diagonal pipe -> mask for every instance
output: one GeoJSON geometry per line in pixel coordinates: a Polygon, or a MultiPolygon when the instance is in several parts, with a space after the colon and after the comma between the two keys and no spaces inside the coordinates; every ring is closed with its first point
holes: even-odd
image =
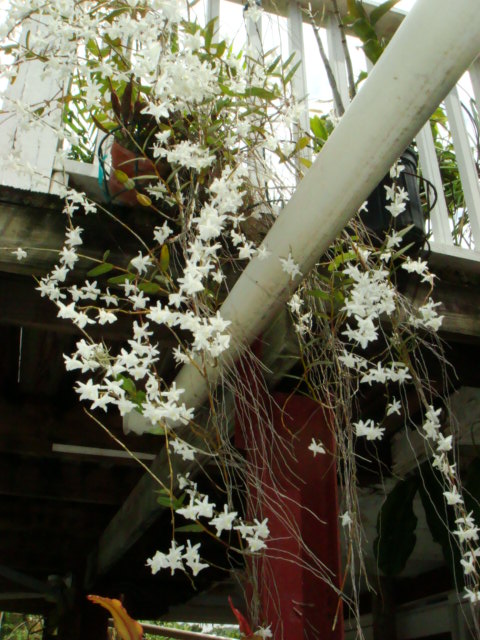
{"type": "MultiPolygon", "coordinates": [[[[480,8],[477,0],[417,0],[316,160],[264,240],[264,244],[272,254],[265,260],[253,259],[241,275],[221,308],[221,316],[230,321],[231,346],[222,356],[216,366],[208,368],[208,381],[191,365],[184,365],[176,379],[176,386],[186,390],[182,398],[187,406],[197,408],[207,399],[209,384],[214,385],[221,375],[223,366],[235,360],[246,346],[258,336],[292,294],[300,280],[300,276],[293,281],[282,269],[279,258],[287,258],[290,252],[303,274],[307,274],[445,97],[480,51],[480,8]]],[[[144,431],[150,427],[148,421],[135,411],[125,417],[124,425],[127,430],[144,431]]]]}

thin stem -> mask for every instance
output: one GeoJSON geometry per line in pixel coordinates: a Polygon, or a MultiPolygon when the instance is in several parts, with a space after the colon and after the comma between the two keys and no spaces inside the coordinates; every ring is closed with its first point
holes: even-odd
{"type": "Polygon", "coordinates": [[[345,26],[343,23],[338,6],[337,0],[332,0],[334,10],[334,14],[337,20],[338,27],[340,31],[342,45],[346,62],[349,92],[350,100],[353,100],[356,94],[356,90],[352,62],[346,38],[345,26]]]}
{"type": "Polygon", "coordinates": [[[328,80],[333,94],[335,109],[339,117],[343,115],[345,111],[343,103],[339,92],[337,83],[331,66],[325,51],[320,35],[318,26],[316,25],[310,6],[309,9],[303,11],[307,17],[308,21],[312,27],[317,43],[320,55],[326,71],[328,80]]]}

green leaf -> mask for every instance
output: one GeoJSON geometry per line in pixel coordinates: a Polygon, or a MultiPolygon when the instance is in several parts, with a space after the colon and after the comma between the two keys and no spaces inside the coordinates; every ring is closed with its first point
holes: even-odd
{"type": "Polygon", "coordinates": [[[99,276],[107,273],[114,269],[115,267],[112,263],[104,263],[100,264],[95,267],[89,271],[87,272],[87,276],[92,277],[99,276]]]}
{"type": "Polygon", "coordinates": [[[377,35],[370,23],[367,19],[358,19],[353,23],[352,28],[355,34],[364,42],[372,39],[378,41],[377,35]]]}
{"type": "Polygon", "coordinates": [[[157,497],[157,503],[165,507],[170,508],[174,505],[174,500],[168,496],[165,496],[161,495],[157,497]]]}
{"type": "Polygon", "coordinates": [[[331,297],[330,293],[328,293],[318,289],[313,289],[315,290],[309,290],[308,289],[307,294],[312,296],[323,300],[330,301],[331,297]]]}
{"type": "Polygon", "coordinates": [[[371,12],[370,17],[371,24],[374,25],[400,1],[398,0],[388,0],[382,3],[371,12]]]}
{"type": "Polygon", "coordinates": [[[290,55],[287,59],[282,65],[282,69],[285,71],[293,61],[298,53],[294,52],[290,54],[290,55]]]}
{"type": "Polygon", "coordinates": [[[377,39],[372,39],[365,42],[363,46],[364,51],[369,60],[375,64],[378,60],[383,52],[383,48],[377,39]]]}
{"type": "Polygon", "coordinates": [[[302,157],[300,157],[299,156],[298,161],[302,164],[307,168],[309,168],[312,166],[312,162],[310,159],[302,157]]]}
{"type": "Polygon", "coordinates": [[[278,55],[267,69],[267,73],[268,75],[272,74],[278,65],[281,60],[281,55],[278,55]]]}
{"type": "Polygon", "coordinates": [[[357,259],[357,254],[352,251],[342,253],[336,256],[330,263],[327,270],[332,271],[337,270],[340,265],[348,261],[357,259]]]}
{"type": "Polygon", "coordinates": [[[168,245],[164,244],[161,249],[160,255],[160,259],[159,263],[161,271],[165,273],[168,270],[170,261],[170,255],[168,245]]]}
{"type": "Polygon", "coordinates": [[[367,20],[368,16],[363,6],[362,0],[347,0],[347,4],[349,12],[353,17],[357,18],[363,18],[367,20]]]}
{"type": "Polygon", "coordinates": [[[122,387],[126,392],[134,396],[137,392],[135,384],[133,380],[132,379],[122,375],[119,375],[118,378],[121,381],[122,387]]]}
{"type": "Polygon", "coordinates": [[[419,480],[417,476],[398,482],[387,497],[378,515],[377,522],[377,537],[374,542],[374,553],[379,568],[385,576],[396,576],[403,570],[414,548],[416,542],[415,529],[418,522],[413,510],[413,501],[419,487],[419,480]]]}
{"type": "Polygon", "coordinates": [[[284,86],[289,84],[298,69],[302,63],[301,59],[300,61],[299,61],[295,64],[286,76],[283,81],[284,86]]]}
{"type": "Polygon", "coordinates": [[[107,261],[110,254],[110,249],[109,249],[104,252],[102,260],[105,262],[107,261]]]}
{"type": "Polygon", "coordinates": [[[310,120],[310,127],[315,137],[325,142],[329,135],[323,119],[318,116],[313,116],[310,120]]]}
{"type": "Polygon", "coordinates": [[[108,279],[108,283],[111,284],[123,284],[127,281],[131,282],[135,279],[135,275],[131,273],[127,273],[125,274],[120,274],[122,275],[112,277],[108,279]]]}
{"type": "Polygon", "coordinates": [[[244,95],[250,97],[256,97],[267,100],[272,100],[276,98],[276,94],[273,92],[262,87],[251,87],[246,89],[244,95]]]}
{"type": "Polygon", "coordinates": [[[156,294],[162,291],[164,291],[161,286],[155,283],[151,282],[146,282],[138,285],[138,288],[145,293],[150,294],[156,294]]]}
{"type": "Polygon", "coordinates": [[[216,45],[216,53],[217,57],[221,58],[224,54],[227,46],[225,41],[222,41],[216,45]]]}
{"type": "Polygon", "coordinates": [[[180,527],[176,527],[175,530],[177,532],[202,532],[204,529],[201,525],[197,524],[192,524],[188,525],[185,525],[180,527]]]}
{"type": "Polygon", "coordinates": [[[300,151],[306,147],[307,147],[310,142],[310,141],[309,137],[305,136],[298,140],[295,146],[294,153],[300,151]]]}
{"type": "Polygon", "coordinates": [[[215,30],[215,24],[216,20],[215,18],[211,20],[210,20],[206,26],[204,30],[205,50],[209,51],[211,46],[215,30]]]}

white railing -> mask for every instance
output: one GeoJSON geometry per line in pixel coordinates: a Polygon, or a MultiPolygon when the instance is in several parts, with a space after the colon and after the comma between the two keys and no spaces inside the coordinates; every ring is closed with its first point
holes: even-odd
{"type": "MultiPolygon", "coordinates": [[[[474,157],[469,138],[469,130],[464,118],[457,88],[453,88],[444,103],[453,143],[469,221],[472,243],[468,246],[459,246],[452,233],[453,224],[446,202],[435,145],[429,122],[425,125],[416,137],[421,174],[436,187],[437,201],[430,214],[432,236],[431,247],[437,252],[480,261],[480,185],[474,157]]],[[[65,179],[60,167],[55,164],[56,138],[45,129],[17,135],[17,127],[14,117],[2,122],[0,128],[0,153],[5,157],[12,153],[31,165],[36,167],[46,176],[41,181],[34,180],[30,174],[11,168],[0,175],[0,183],[18,188],[43,192],[55,192],[56,181],[65,179]]],[[[307,75],[306,55],[318,55],[317,51],[305,53],[304,36],[305,20],[300,8],[294,0],[290,0],[286,17],[289,54],[295,51],[303,63],[299,68],[294,79],[294,89],[298,96],[307,96],[313,79],[307,75]]],[[[328,54],[343,103],[348,105],[349,97],[345,56],[341,40],[341,34],[335,16],[326,13],[322,27],[326,29],[328,54]]],[[[14,84],[8,89],[7,98],[17,99],[33,103],[52,92],[52,87],[42,82],[33,64],[24,65],[14,84]]],[[[78,185],[96,195],[100,195],[98,180],[99,169],[97,155],[92,164],[67,159],[65,167],[67,174],[78,185]]],[[[227,4],[220,0],[207,0],[205,7],[206,19],[218,18],[221,23],[227,4]]],[[[468,71],[475,100],[480,106],[480,57],[468,71]]],[[[246,34],[255,46],[261,46],[260,36],[261,28],[258,24],[246,24],[246,34]]],[[[390,26],[399,24],[403,16],[400,11],[388,18],[390,26]]],[[[274,10],[270,7],[265,19],[276,20],[274,10]]],[[[301,125],[308,128],[308,115],[306,111],[301,125]]],[[[318,57],[318,69],[322,63],[318,57]]]]}

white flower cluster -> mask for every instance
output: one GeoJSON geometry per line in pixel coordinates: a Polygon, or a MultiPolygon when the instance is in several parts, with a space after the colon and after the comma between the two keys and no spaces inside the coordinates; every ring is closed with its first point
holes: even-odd
{"type": "Polygon", "coordinates": [[[186,506],[176,509],[176,513],[181,515],[187,519],[197,521],[201,516],[209,519],[208,526],[216,528],[216,535],[219,536],[225,531],[238,530],[242,539],[246,541],[249,551],[254,553],[266,548],[265,540],[269,535],[269,530],[267,525],[268,519],[264,519],[261,523],[256,518],[252,524],[248,524],[241,519],[236,511],[230,511],[228,505],[224,505],[223,511],[214,513],[216,505],[210,502],[208,495],[199,492],[196,484],[187,477],[183,476],[179,476],[179,487],[185,490],[189,498],[189,502],[186,506]]]}
{"type": "Polygon", "coordinates": [[[451,464],[448,455],[453,449],[453,435],[444,436],[441,432],[441,426],[440,421],[441,409],[435,410],[431,405],[426,412],[422,430],[424,437],[434,449],[433,458],[433,466],[440,471],[446,488],[443,494],[447,505],[454,507],[458,516],[455,521],[457,527],[453,532],[459,542],[462,552],[461,562],[465,576],[473,582],[466,590],[466,597],[473,603],[480,602],[480,566],[477,559],[480,555],[480,548],[478,544],[480,530],[474,521],[473,514],[466,512],[463,498],[460,492],[460,482],[458,478],[456,464],[451,464]]]}
{"type": "MultiPolygon", "coordinates": [[[[208,526],[216,528],[216,536],[221,536],[224,531],[238,530],[241,537],[247,542],[249,552],[254,553],[266,548],[265,539],[269,537],[268,519],[264,519],[261,523],[256,518],[252,524],[248,524],[239,518],[237,511],[231,511],[225,504],[222,512],[218,512],[214,516],[215,503],[209,502],[209,496],[198,491],[197,485],[187,476],[178,475],[179,488],[189,496],[189,504],[184,507],[177,508],[176,513],[189,520],[197,521],[203,517],[208,519],[208,526]]],[[[209,564],[202,563],[199,553],[200,543],[193,546],[188,539],[186,545],[177,546],[176,541],[172,540],[170,549],[167,554],[158,550],[153,557],[147,560],[147,564],[154,574],[163,569],[170,569],[172,575],[177,569],[185,571],[187,566],[191,570],[194,577],[209,564]]]]}
{"type": "Polygon", "coordinates": [[[305,309],[305,302],[298,293],[295,293],[287,303],[291,313],[295,321],[295,331],[300,335],[306,335],[312,326],[313,313],[311,309],[305,309]]]}
{"type": "Polygon", "coordinates": [[[192,576],[196,576],[203,569],[208,567],[208,564],[202,562],[199,554],[200,542],[192,547],[191,541],[187,539],[186,551],[184,545],[177,546],[175,540],[172,540],[169,552],[166,554],[158,550],[152,558],[147,559],[146,565],[150,567],[153,575],[162,569],[170,569],[172,575],[178,570],[186,571],[185,565],[192,570],[192,576]]]}
{"type": "Polygon", "coordinates": [[[375,341],[378,336],[378,322],[381,314],[391,315],[395,310],[395,289],[388,279],[389,272],[384,269],[375,269],[363,270],[359,264],[349,264],[344,270],[345,275],[353,280],[353,284],[344,305],[343,309],[348,317],[353,316],[357,323],[357,328],[352,329],[347,322],[347,328],[343,333],[352,342],[357,342],[364,350],[369,343],[375,341]]]}

